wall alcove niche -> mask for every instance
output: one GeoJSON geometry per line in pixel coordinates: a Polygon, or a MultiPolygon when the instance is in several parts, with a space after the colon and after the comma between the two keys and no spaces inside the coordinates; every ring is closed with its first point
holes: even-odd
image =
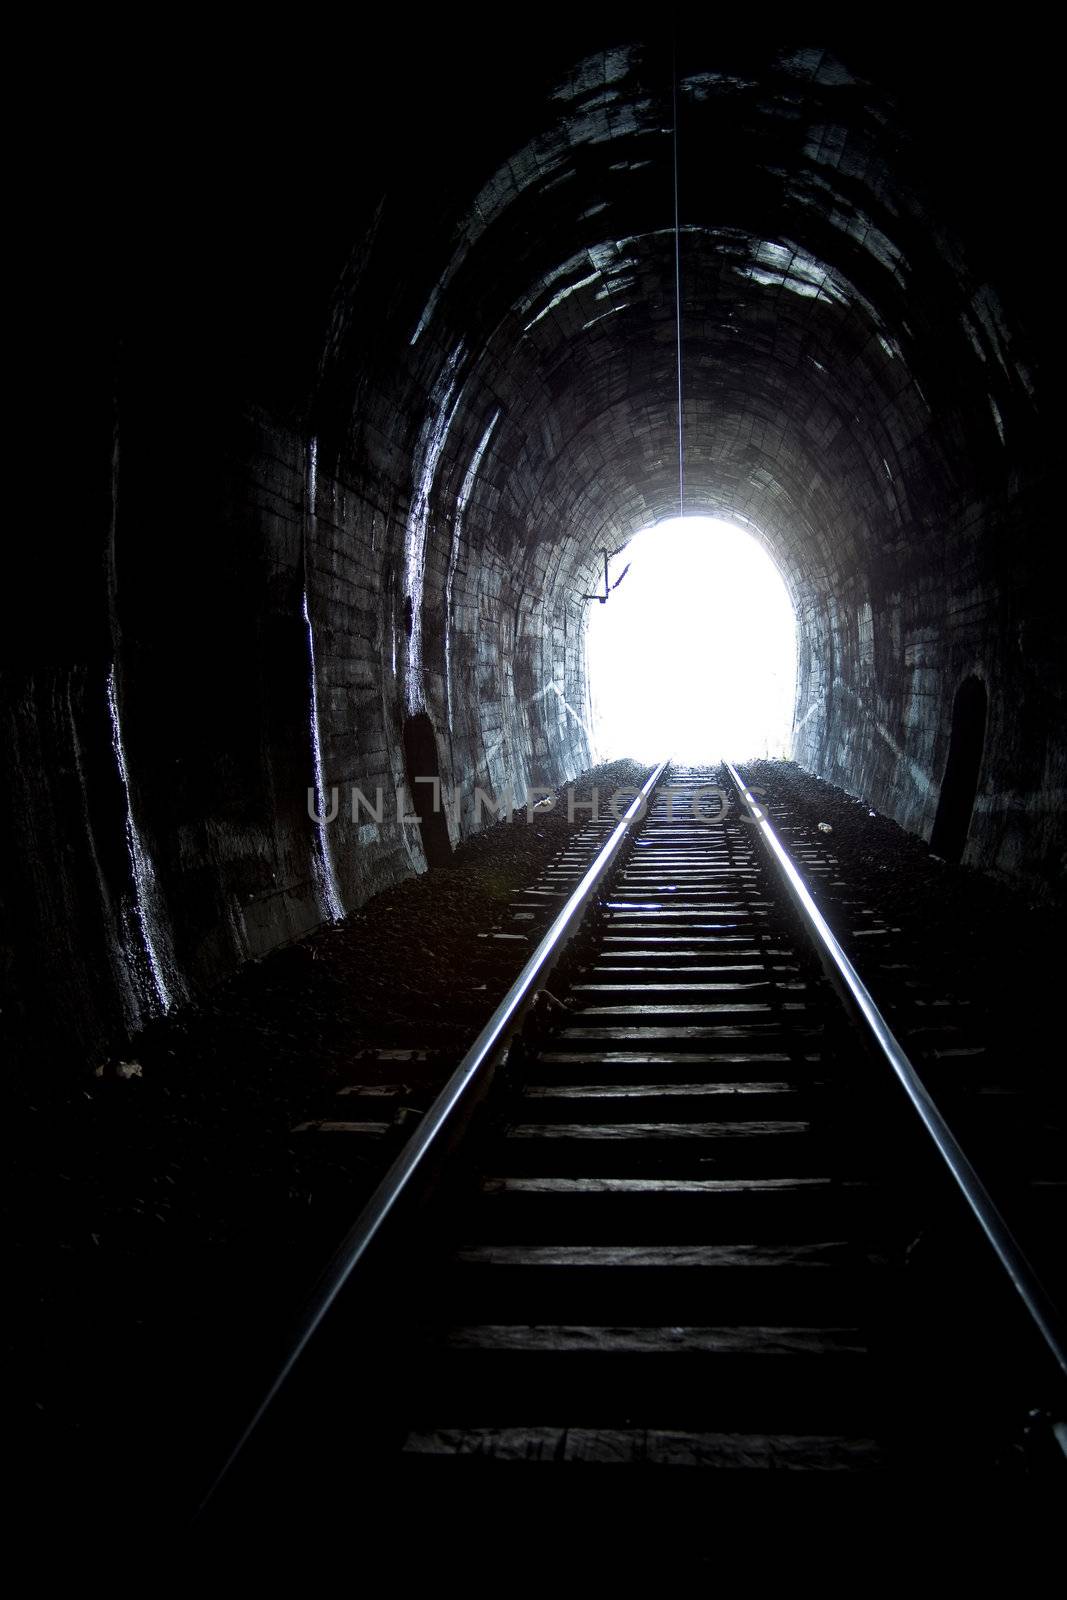
{"type": "Polygon", "coordinates": [[[930,844],[930,852],[954,864],[961,861],[966,845],[975,803],[984,747],[988,705],[986,685],[972,674],[959,687],[954,698],[949,748],[930,844]]]}
{"type": "Polygon", "coordinates": [[[413,811],[419,819],[421,839],[428,866],[432,868],[450,865],[452,849],[440,788],[440,769],[436,738],[431,720],[426,713],[419,713],[405,720],[403,739],[406,773],[413,811]]]}

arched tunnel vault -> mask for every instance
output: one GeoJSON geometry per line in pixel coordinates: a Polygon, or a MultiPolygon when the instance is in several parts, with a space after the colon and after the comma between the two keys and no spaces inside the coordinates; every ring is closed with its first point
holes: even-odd
{"type": "MultiPolygon", "coordinates": [[[[355,131],[340,121],[315,132],[322,177],[299,238],[285,248],[272,224],[281,175],[313,171],[299,142],[279,169],[236,181],[226,167],[198,192],[177,153],[166,199],[180,191],[189,225],[179,245],[162,221],[120,282],[123,338],[107,484],[91,511],[96,566],[68,646],[35,646],[4,704],[19,774],[6,819],[34,861],[9,899],[12,924],[49,883],[87,943],[36,919],[48,977],[90,1048],[160,1008],[158,985],[129,979],[130,953],[154,917],[181,993],[306,930],[425,863],[415,830],[398,820],[394,791],[405,784],[404,725],[429,717],[445,787],[462,796],[451,834],[474,827],[472,792],[560,782],[588,764],[583,598],[599,580],[601,552],[678,509],[670,51],[661,40],[592,49],[560,36],[541,44],[527,70],[451,58],[470,122],[425,119],[357,173],[348,152],[368,148],[384,89],[355,131]],[[305,802],[338,788],[337,818],[316,825],[305,802]],[[105,690],[115,665],[125,782],[105,690]],[[169,251],[170,266],[150,291],[134,277],[169,251]],[[199,298],[189,262],[222,260],[199,298]],[[352,786],[385,806],[351,812],[352,786]],[[161,549],[182,551],[160,584],[161,549]]],[[[904,58],[857,47],[742,47],[682,39],[678,75],[685,510],[723,516],[752,530],[779,565],[799,615],[796,759],[927,837],[934,822],[958,685],[974,675],[987,685],[989,724],[966,860],[1047,895],[1062,854],[1063,674],[1044,566],[1034,328],[996,216],[961,198],[951,178],[956,135],[942,149],[904,58]]]]}
{"type": "MultiPolygon", "coordinates": [[[[956,677],[996,648],[990,626],[1005,597],[990,581],[982,542],[1008,510],[1035,429],[1031,379],[997,298],[945,234],[921,182],[922,152],[910,147],[886,97],[823,51],[801,50],[751,74],[684,72],[680,82],[684,415],[688,507],[740,519],[764,539],[789,584],[801,621],[797,758],[919,831],[930,829],[956,677]]],[[[423,399],[407,534],[409,581],[435,648],[409,667],[409,686],[450,736],[455,782],[507,784],[563,776],[586,758],[577,710],[584,705],[581,595],[596,585],[600,550],[676,509],[670,90],[637,47],[587,58],[545,104],[545,126],[491,176],[459,223],[454,247],[408,337],[408,380],[423,399]]],[[[1012,846],[991,803],[972,847],[972,859],[1012,871],[1012,846]]],[[[353,410],[355,460],[368,409],[363,389],[353,410]]],[[[395,433],[399,414],[383,395],[382,431],[395,433]]],[[[362,324],[358,295],[344,316],[362,324]]]]}

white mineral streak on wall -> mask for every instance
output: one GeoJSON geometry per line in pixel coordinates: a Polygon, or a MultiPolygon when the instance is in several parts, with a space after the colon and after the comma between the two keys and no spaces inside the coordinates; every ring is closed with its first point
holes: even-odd
{"type": "Polygon", "coordinates": [[[140,937],[140,943],[147,961],[156,1006],[164,1015],[171,1009],[174,999],[165,974],[162,951],[166,946],[166,937],[161,925],[158,903],[158,892],[153,865],[138,825],[133,804],[126,753],[123,740],[114,662],[107,677],[107,697],[113,746],[125,800],[125,831],[134,889],[133,915],[140,937]]]}
{"type": "Polygon", "coordinates": [[[524,326],[523,332],[527,333],[538,323],[573,293],[598,281],[600,274],[598,270],[590,274],[556,292],[543,308],[524,326]]]}
{"type": "Polygon", "coordinates": [[[405,541],[405,596],[411,607],[410,637],[408,642],[405,698],[408,715],[418,711],[422,705],[422,628],[421,615],[430,499],[437,470],[462,393],[456,395],[457,382],[456,373],[464,352],[461,342],[450,355],[433,389],[415,453],[414,490],[405,541]]]}
{"type": "Polygon", "coordinates": [[[82,800],[82,817],[101,901],[105,914],[104,923],[108,957],[120,998],[126,1028],[132,1032],[140,1022],[140,1011],[134,977],[135,968],[123,946],[117,927],[111,894],[100,860],[90,811],[88,785],[83,762],[81,743],[73,702],[71,686],[68,682],[67,703],[75,768],[82,800]]]}
{"type": "Polygon", "coordinates": [[[535,704],[553,691],[564,709],[582,729],[586,735],[591,751],[594,747],[594,740],[592,730],[588,722],[567,700],[563,689],[554,682],[550,682],[547,686],[534,694],[530,699],[529,704],[535,704]]]}
{"type": "Polygon", "coordinates": [[[307,633],[310,683],[310,730],[313,759],[315,817],[318,845],[316,871],[321,906],[327,918],[335,922],[343,920],[345,915],[327,830],[326,791],[322,753],[314,631],[309,610],[307,579],[307,537],[315,529],[317,481],[317,440],[313,437],[308,446],[306,484],[305,579],[302,598],[302,613],[307,633]]]}
{"type": "Polygon", "coordinates": [[[453,726],[452,667],[451,661],[452,601],[454,577],[458,559],[465,510],[477,478],[483,456],[501,414],[497,409],[488,425],[474,453],[459,494],[453,526],[445,589],[445,660],[447,725],[450,732],[453,726]]]}
{"type": "Polygon", "coordinates": [[[927,772],[909,756],[887,727],[869,710],[857,692],[840,677],[834,677],[833,686],[848,695],[869,726],[873,727],[891,751],[898,762],[907,768],[913,782],[919,793],[925,795],[931,794],[935,786],[927,772]]]}
{"type": "Polygon", "coordinates": [[[823,702],[817,699],[795,723],[793,730],[794,734],[800,731],[806,724],[819,710],[823,709],[823,702]]]}
{"type": "MultiPolygon", "coordinates": [[[[119,435],[116,421],[112,450],[111,523],[109,538],[109,615],[113,656],[105,684],[112,745],[124,800],[124,827],[133,891],[132,908],[124,895],[120,906],[116,931],[119,958],[123,969],[121,984],[123,1007],[130,1015],[131,1027],[140,1025],[148,1015],[168,1012],[177,1000],[185,997],[185,989],[174,961],[164,902],[135,810],[121,717],[121,671],[122,641],[117,612],[115,555],[119,496],[119,435]]],[[[98,880],[111,926],[115,927],[113,903],[98,863],[98,880]]]]}

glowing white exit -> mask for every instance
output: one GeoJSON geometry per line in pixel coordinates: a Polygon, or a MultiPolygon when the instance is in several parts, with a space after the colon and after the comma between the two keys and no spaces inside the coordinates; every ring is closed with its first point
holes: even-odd
{"type": "Polygon", "coordinates": [[[599,760],[628,756],[650,761],[668,756],[689,762],[790,755],[796,676],[796,617],[778,568],[755,538],[732,524],[702,516],[663,521],[639,533],[610,565],[609,582],[615,585],[628,562],[630,569],[604,604],[589,601],[588,666],[594,740],[599,760]]]}

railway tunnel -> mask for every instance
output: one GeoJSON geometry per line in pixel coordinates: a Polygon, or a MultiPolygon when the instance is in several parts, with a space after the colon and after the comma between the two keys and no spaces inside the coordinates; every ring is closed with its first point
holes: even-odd
{"type": "MultiPolygon", "coordinates": [[[[30,573],[14,585],[6,723],[15,779],[6,804],[16,849],[8,918],[88,1048],[425,864],[411,828],[351,818],[350,793],[405,784],[412,727],[428,726],[443,783],[463,795],[466,828],[473,789],[560,782],[588,764],[584,626],[603,551],[678,510],[671,51],[667,40],[587,43],[561,35],[498,78],[452,47],[448,89],[430,54],[379,47],[413,75],[401,113],[367,91],[349,126],[327,109],[297,131],[264,124],[256,91],[228,106],[209,77],[201,117],[189,129],[127,92],[125,112],[147,128],[155,165],[139,187],[116,109],[117,173],[105,224],[95,170],[66,173],[101,260],[87,265],[82,350],[112,306],[122,331],[118,357],[72,379],[84,425],[73,429],[59,540],[22,551],[30,573]],[[314,781],[345,792],[326,871],[305,798],[314,781]],[[377,125],[394,143],[367,160],[377,125]]],[[[1027,175],[1011,162],[1030,130],[1020,80],[980,51],[953,73],[889,47],[755,48],[696,34],[680,43],[677,70],[683,436],[687,511],[726,517],[761,541],[783,574],[799,618],[795,758],[926,838],[935,824],[960,685],[975,677],[989,699],[965,859],[1045,894],[1061,861],[1062,675],[1040,482],[1035,283],[1015,246],[1027,175]]]]}
{"type": "Polygon", "coordinates": [[[750,533],[776,564],[797,616],[793,759],[920,838],[1041,905],[1061,894],[1064,670],[1050,557],[1039,369],[1049,287],[1029,250],[1042,210],[1031,154],[1043,137],[1029,44],[937,46],[808,37],[760,44],[694,24],[677,35],[575,20],[504,53],[435,33],[416,42],[384,29],[366,48],[357,91],[314,93],[307,75],[282,111],[274,96],[280,64],[263,53],[235,88],[222,62],[196,64],[196,95],[120,83],[55,165],[65,231],[86,256],[64,307],[77,356],[62,401],[71,419],[55,482],[56,527],[18,550],[4,680],[8,862],[4,896],[5,1016],[32,1073],[93,1067],[248,963],[350,915],[378,892],[439,865],[477,828],[474,795],[559,786],[594,764],[585,630],[604,555],[679,512],[721,518],[750,533]],[[431,818],[415,778],[434,779],[457,803],[431,818]]]}

